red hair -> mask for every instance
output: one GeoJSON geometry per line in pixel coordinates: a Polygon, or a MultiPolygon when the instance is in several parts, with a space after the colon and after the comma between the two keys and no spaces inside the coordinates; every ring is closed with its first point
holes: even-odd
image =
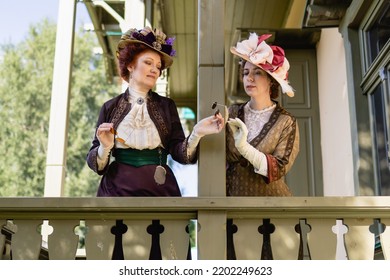
{"type": "MultiPolygon", "coordinates": [[[[141,43],[131,43],[133,44],[128,44],[118,51],[118,68],[119,75],[126,81],[130,80],[129,79],[130,73],[128,69],[128,66],[137,60],[137,57],[142,53],[147,50],[152,50],[152,49],[141,43]]],[[[164,59],[161,59],[161,68],[159,76],[160,74],[161,76],[162,69],[165,69],[164,59]]],[[[161,56],[162,55],[157,52],[155,53],[157,53],[161,56]]]]}

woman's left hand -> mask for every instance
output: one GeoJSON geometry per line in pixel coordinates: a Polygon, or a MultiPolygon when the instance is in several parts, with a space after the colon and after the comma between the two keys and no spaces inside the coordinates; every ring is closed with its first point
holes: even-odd
{"type": "Polygon", "coordinates": [[[235,143],[236,148],[239,150],[249,143],[247,141],[248,131],[247,126],[239,118],[235,118],[233,119],[229,119],[227,122],[232,131],[232,133],[235,143]]]}
{"type": "Polygon", "coordinates": [[[202,137],[206,135],[215,134],[220,132],[223,128],[225,123],[224,119],[220,113],[218,113],[218,114],[207,117],[199,121],[194,127],[194,131],[197,135],[202,137]]]}

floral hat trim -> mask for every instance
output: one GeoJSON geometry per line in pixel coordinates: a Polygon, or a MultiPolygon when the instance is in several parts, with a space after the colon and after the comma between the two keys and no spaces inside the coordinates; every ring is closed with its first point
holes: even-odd
{"type": "Polygon", "coordinates": [[[137,42],[144,44],[163,55],[163,58],[165,62],[165,67],[167,68],[172,65],[173,61],[172,57],[176,56],[176,52],[173,48],[173,44],[176,38],[172,37],[168,38],[161,30],[157,29],[153,29],[149,27],[144,27],[141,31],[133,28],[124,33],[119,41],[118,46],[118,51],[123,48],[128,44],[137,42]]]}
{"type": "Polygon", "coordinates": [[[291,97],[294,97],[294,89],[289,85],[288,78],[288,72],[290,65],[282,48],[278,46],[270,46],[264,41],[273,35],[269,34],[266,34],[259,36],[255,33],[250,33],[249,39],[238,42],[235,47],[231,47],[230,51],[234,54],[255,65],[261,68],[271,75],[280,85],[282,89],[282,92],[291,97]]]}

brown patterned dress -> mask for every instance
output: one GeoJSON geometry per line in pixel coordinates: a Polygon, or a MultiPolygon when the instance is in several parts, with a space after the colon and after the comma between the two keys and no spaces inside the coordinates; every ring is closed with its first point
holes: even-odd
{"type": "MultiPolygon", "coordinates": [[[[228,125],[226,129],[227,145],[227,170],[226,172],[227,196],[293,196],[285,182],[284,177],[291,168],[299,151],[299,132],[296,119],[276,102],[276,106],[268,120],[258,135],[253,138],[249,143],[267,156],[268,172],[267,176],[260,175],[254,171],[254,166],[251,164],[239,153],[234,144],[234,139],[228,125]]],[[[245,123],[244,108],[246,103],[232,105],[229,109],[229,117],[234,118],[238,117],[245,123]]]]}

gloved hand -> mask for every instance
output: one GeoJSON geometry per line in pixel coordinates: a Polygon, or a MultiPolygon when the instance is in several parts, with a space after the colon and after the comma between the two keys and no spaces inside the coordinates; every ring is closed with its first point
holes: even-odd
{"type": "Polygon", "coordinates": [[[266,158],[265,154],[261,152],[247,142],[248,130],[245,124],[238,118],[233,119],[229,119],[228,122],[230,128],[231,128],[236,147],[240,154],[250,162],[255,168],[255,172],[265,176],[267,176],[268,167],[266,158]]]}
{"type": "Polygon", "coordinates": [[[233,137],[234,139],[236,148],[238,149],[240,153],[244,146],[249,145],[247,142],[248,130],[245,124],[238,118],[233,118],[235,119],[230,119],[229,118],[228,123],[233,133],[233,137]]]}

